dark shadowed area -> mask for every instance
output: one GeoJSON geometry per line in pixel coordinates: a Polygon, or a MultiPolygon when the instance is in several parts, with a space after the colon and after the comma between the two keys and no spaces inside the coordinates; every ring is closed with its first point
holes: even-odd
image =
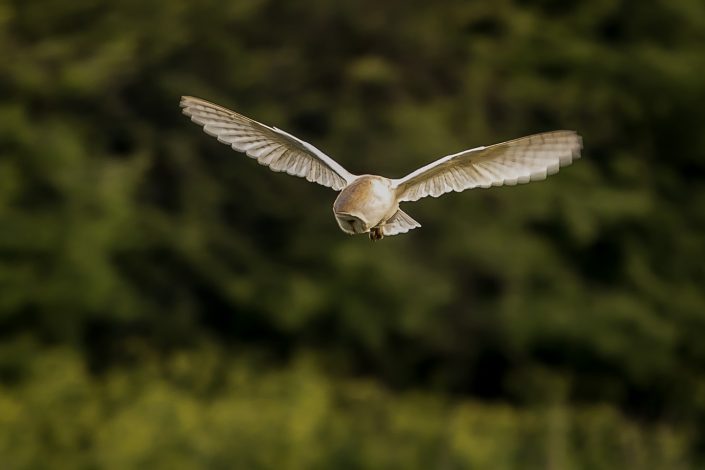
{"type": "Polygon", "coordinates": [[[0,0],[0,468],[133,469],[690,469],[705,468],[705,6],[701,0],[479,1],[71,0],[0,0]],[[200,96],[310,141],[354,173],[377,173],[397,178],[441,156],[542,131],[574,128],[584,137],[583,158],[542,183],[453,194],[401,206],[424,227],[377,243],[340,232],[331,213],[334,191],[265,168],[208,136],[179,112],[180,95],[200,96]]]}

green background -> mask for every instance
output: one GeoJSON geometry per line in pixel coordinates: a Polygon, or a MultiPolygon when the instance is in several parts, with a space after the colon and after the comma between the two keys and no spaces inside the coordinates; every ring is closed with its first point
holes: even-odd
{"type": "Polygon", "coordinates": [[[705,5],[701,0],[479,1],[71,0],[0,0],[0,468],[4,468],[488,469],[683,469],[705,467],[705,5]],[[541,131],[575,128],[584,138],[584,158],[542,183],[448,195],[403,206],[424,227],[377,243],[340,233],[330,212],[335,192],[287,175],[273,173],[211,139],[179,113],[182,94],[203,97],[309,140],[353,172],[399,177],[440,156],[541,131]]]}

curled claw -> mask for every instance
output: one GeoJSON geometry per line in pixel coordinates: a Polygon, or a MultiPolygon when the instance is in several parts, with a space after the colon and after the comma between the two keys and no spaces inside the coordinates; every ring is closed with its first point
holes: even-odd
{"type": "Polygon", "coordinates": [[[374,227],[370,229],[369,236],[370,240],[375,241],[381,240],[384,236],[380,227],[374,227]]]}

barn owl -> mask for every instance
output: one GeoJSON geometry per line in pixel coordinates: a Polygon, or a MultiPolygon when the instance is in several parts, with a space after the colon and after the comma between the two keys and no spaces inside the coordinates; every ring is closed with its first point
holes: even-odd
{"type": "Polygon", "coordinates": [[[422,225],[399,208],[400,202],[411,202],[427,196],[438,197],[451,191],[460,192],[467,189],[516,184],[544,179],[579,157],[582,146],[582,138],[573,131],[562,130],[537,134],[493,145],[474,148],[443,157],[399,179],[392,179],[372,174],[354,175],[314,146],[280,129],[263,124],[220,106],[198,98],[184,96],[180,104],[184,114],[203,127],[205,132],[277,172],[285,172],[339,191],[333,205],[333,212],[340,229],[349,235],[368,233],[371,240],[379,240],[383,237],[405,233],[422,225]]]}

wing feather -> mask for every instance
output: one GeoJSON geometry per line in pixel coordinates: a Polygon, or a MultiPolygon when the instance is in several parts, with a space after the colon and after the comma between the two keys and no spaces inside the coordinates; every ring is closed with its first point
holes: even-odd
{"type": "Polygon", "coordinates": [[[405,233],[421,226],[422,225],[399,208],[392,217],[384,223],[382,230],[385,236],[390,236],[405,233]]]}
{"type": "Polygon", "coordinates": [[[393,180],[399,196],[399,201],[414,201],[427,196],[437,197],[452,190],[457,192],[478,187],[487,188],[492,186],[511,185],[544,179],[579,157],[582,146],[582,138],[573,131],[562,130],[537,134],[490,146],[467,150],[444,157],[423,167],[400,179],[393,180]]]}
{"type": "Polygon", "coordinates": [[[265,125],[220,106],[198,98],[184,96],[180,104],[184,114],[190,117],[192,121],[202,126],[206,133],[216,138],[222,143],[229,145],[235,150],[246,154],[274,171],[289,173],[337,190],[344,188],[355,177],[336,162],[312,145],[276,128],[265,125]]]}

